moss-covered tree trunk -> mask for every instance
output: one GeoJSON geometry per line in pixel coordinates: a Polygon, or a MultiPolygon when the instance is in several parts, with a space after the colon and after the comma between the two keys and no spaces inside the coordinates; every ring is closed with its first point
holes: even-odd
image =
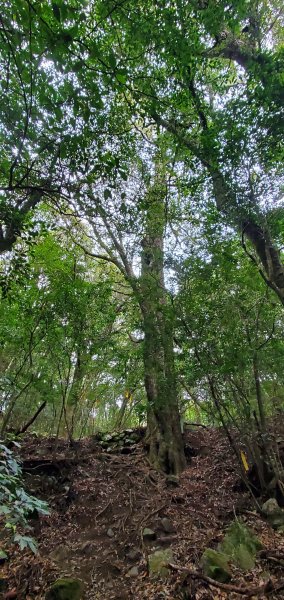
{"type": "Polygon", "coordinates": [[[165,230],[165,190],[162,184],[155,184],[149,193],[147,199],[145,236],[142,243],[142,268],[140,284],[140,303],[144,326],[144,354],[145,384],[148,401],[148,432],[147,436],[149,448],[150,460],[156,467],[167,473],[180,473],[185,465],[184,449],[181,431],[177,397],[176,380],[174,364],[173,335],[173,310],[166,291],[164,281],[164,252],[163,241],[165,230]]]}

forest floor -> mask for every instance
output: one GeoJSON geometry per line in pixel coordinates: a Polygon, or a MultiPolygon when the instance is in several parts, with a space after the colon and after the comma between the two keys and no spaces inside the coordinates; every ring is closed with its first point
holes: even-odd
{"type": "Polygon", "coordinates": [[[172,549],[174,565],[198,571],[202,554],[207,547],[215,548],[222,539],[226,528],[236,515],[256,533],[266,550],[284,553],[284,536],[273,531],[267,523],[255,513],[249,495],[242,490],[231,450],[220,430],[199,428],[185,433],[193,455],[188,461],[188,466],[181,476],[178,487],[172,487],[162,474],[155,472],[148,463],[142,442],[135,444],[129,454],[103,450],[93,438],[78,442],[73,449],[65,441],[27,436],[23,442],[21,451],[27,489],[48,502],[51,514],[34,522],[34,533],[39,545],[39,553],[33,556],[30,551],[10,551],[10,559],[2,568],[1,577],[9,576],[7,599],[42,599],[50,585],[59,577],[66,576],[78,577],[84,582],[85,600],[141,600],[186,599],[207,600],[251,598],[284,598],[284,589],[269,594],[253,593],[253,589],[270,578],[273,583],[281,581],[281,561],[258,558],[254,569],[244,574],[234,568],[231,585],[248,587],[251,593],[241,594],[212,585],[202,579],[189,577],[181,570],[171,570],[166,579],[153,579],[148,575],[147,556],[158,547],[172,549]],[[153,540],[142,539],[145,526],[157,534],[153,540]],[[170,531],[166,532],[161,525],[163,518],[167,518],[170,531]]]}

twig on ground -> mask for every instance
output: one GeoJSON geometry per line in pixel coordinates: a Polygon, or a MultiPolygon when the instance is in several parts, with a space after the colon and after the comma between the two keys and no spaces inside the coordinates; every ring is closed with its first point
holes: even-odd
{"type": "Polygon", "coordinates": [[[106,512],[106,511],[112,503],[112,500],[110,500],[104,508],[95,515],[95,520],[97,520],[97,518],[106,512]]]}
{"type": "Polygon", "coordinates": [[[241,595],[247,596],[249,598],[256,595],[265,594],[277,591],[284,589],[284,578],[275,584],[269,579],[266,583],[260,585],[255,587],[236,586],[236,585],[218,582],[211,578],[205,575],[198,571],[192,570],[172,563],[168,563],[167,567],[173,570],[184,573],[188,577],[195,579],[199,579],[213,586],[225,591],[237,593],[241,595]]]}
{"type": "Polygon", "coordinates": [[[156,514],[167,507],[168,507],[168,503],[164,503],[164,504],[154,510],[146,515],[142,520],[140,523],[140,527],[149,519],[156,514]]]}
{"type": "Polygon", "coordinates": [[[269,558],[269,556],[272,557],[284,560],[284,552],[272,549],[263,549],[258,552],[258,557],[261,558],[269,558]]]}

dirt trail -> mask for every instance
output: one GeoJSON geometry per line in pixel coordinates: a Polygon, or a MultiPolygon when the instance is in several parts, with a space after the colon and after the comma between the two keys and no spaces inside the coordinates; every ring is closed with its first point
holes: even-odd
{"type": "MultiPolygon", "coordinates": [[[[221,431],[197,429],[186,434],[193,455],[189,460],[188,466],[182,475],[178,487],[169,486],[163,476],[153,471],[148,462],[141,443],[134,445],[132,454],[124,455],[102,451],[92,439],[84,440],[71,449],[61,440],[54,454],[54,441],[28,438],[23,447],[24,464],[29,471],[26,477],[27,487],[50,503],[51,514],[34,523],[34,531],[39,543],[39,555],[34,557],[27,553],[15,552],[10,561],[10,590],[17,590],[17,598],[42,599],[48,587],[58,576],[71,575],[81,578],[85,585],[85,597],[90,600],[167,599],[177,598],[202,600],[222,598],[238,599],[238,595],[214,589],[199,580],[182,586],[182,575],[173,572],[167,580],[151,580],[147,572],[147,556],[157,547],[172,548],[175,564],[197,569],[205,547],[215,547],[222,538],[227,524],[239,513],[262,539],[264,547],[284,550],[284,538],[276,534],[260,519],[244,512],[250,505],[250,498],[240,489],[231,451],[221,431]],[[142,534],[144,527],[152,528],[156,534],[156,540],[145,541],[142,534]],[[165,532],[162,521],[165,516],[169,519],[172,531],[165,532]]],[[[261,573],[269,568],[262,559],[253,571],[245,575],[236,572],[234,583],[252,585],[263,581],[261,573]]],[[[269,564],[270,573],[277,577],[280,573],[277,564],[272,571],[269,564]]]]}

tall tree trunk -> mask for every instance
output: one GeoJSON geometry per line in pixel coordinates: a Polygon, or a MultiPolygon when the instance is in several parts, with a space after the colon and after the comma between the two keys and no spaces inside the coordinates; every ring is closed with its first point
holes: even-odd
{"type": "Polygon", "coordinates": [[[149,405],[148,416],[148,432],[147,436],[149,445],[150,459],[155,466],[167,473],[172,473],[176,474],[182,471],[185,466],[185,457],[180,424],[174,363],[173,336],[173,313],[172,308],[169,304],[164,283],[164,254],[163,241],[165,225],[165,210],[164,206],[165,186],[160,184],[155,184],[147,196],[146,231],[142,246],[142,270],[140,284],[140,303],[144,326],[144,352],[145,386],[149,405]]]}
{"type": "Polygon", "coordinates": [[[29,380],[19,392],[11,396],[8,406],[3,418],[0,435],[3,436],[5,433],[8,426],[18,399],[22,396],[22,394],[26,391],[33,381],[33,375],[29,380]]]}
{"type": "Polygon", "coordinates": [[[74,436],[75,423],[75,419],[77,415],[77,411],[80,404],[83,392],[84,383],[84,379],[86,372],[86,366],[88,362],[88,358],[86,353],[79,347],[77,351],[77,357],[72,380],[71,386],[68,393],[66,405],[66,416],[68,433],[71,444],[74,436]]]}

